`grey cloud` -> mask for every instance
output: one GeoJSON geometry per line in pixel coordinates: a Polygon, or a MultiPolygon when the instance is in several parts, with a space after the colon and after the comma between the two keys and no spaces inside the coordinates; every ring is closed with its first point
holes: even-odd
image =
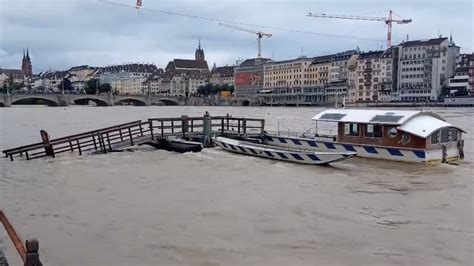
{"type": "MultiPolygon", "coordinates": [[[[94,0],[0,0],[0,67],[20,68],[22,47],[30,47],[35,72],[51,69],[66,69],[74,65],[85,64],[100,66],[125,62],[153,62],[163,68],[169,60],[176,57],[192,58],[200,37],[209,62],[221,65],[234,63],[237,57],[254,57],[256,53],[256,38],[250,34],[222,27],[213,22],[185,18],[107,5],[94,0]]],[[[397,2],[384,0],[356,1],[273,1],[269,0],[259,1],[244,0],[238,1],[209,1],[205,0],[169,1],[143,0],[143,7],[172,11],[257,24],[341,35],[347,35],[382,40],[378,43],[351,39],[334,38],[266,29],[274,34],[273,38],[263,40],[263,54],[268,57],[273,55],[275,59],[287,59],[301,55],[302,46],[306,55],[313,56],[336,52],[359,47],[363,50],[373,50],[385,43],[386,30],[382,22],[371,22],[318,19],[305,17],[308,12],[355,14],[368,14],[386,17],[386,12],[377,12],[392,8],[405,17],[413,18],[414,22],[407,25],[394,25],[394,43],[405,39],[407,34],[413,39],[435,37],[439,32],[446,36],[453,32],[456,43],[462,47],[464,52],[472,52],[472,4],[470,0],[452,1],[424,1],[402,0],[397,2]]],[[[135,0],[111,0],[120,3],[134,4],[135,0]]]]}

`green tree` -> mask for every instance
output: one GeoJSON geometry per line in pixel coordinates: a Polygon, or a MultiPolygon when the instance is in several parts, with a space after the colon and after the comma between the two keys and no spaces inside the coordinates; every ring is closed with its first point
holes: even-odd
{"type": "Polygon", "coordinates": [[[110,84],[108,83],[102,83],[104,84],[100,84],[99,89],[99,93],[107,93],[111,92],[111,88],[112,89],[110,84]]]}
{"type": "Polygon", "coordinates": [[[97,79],[91,79],[87,81],[84,89],[86,94],[96,94],[96,90],[98,89],[99,85],[99,80],[97,79]]]}
{"type": "Polygon", "coordinates": [[[71,83],[71,82],[68,78],[64,78],[58,86],[58,90],[60,90],[60,91],[64,89],[65,91],[69,91],[74,90],[74,88],[71,83]]]}

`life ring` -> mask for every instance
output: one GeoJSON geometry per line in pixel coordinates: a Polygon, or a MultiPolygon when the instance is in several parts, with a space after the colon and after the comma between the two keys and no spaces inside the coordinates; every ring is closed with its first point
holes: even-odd
{"type": "Polygon", "coordinates": [[[411,139],[410,135],[406,133],[404,133],[403,135],[402,133],[401,144],[404,145],[408,145],[406,144],[410,143],[411,139]]]}

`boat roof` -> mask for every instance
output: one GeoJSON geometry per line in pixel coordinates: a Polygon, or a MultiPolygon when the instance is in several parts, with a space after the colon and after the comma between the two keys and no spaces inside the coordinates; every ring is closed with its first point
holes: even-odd
{"type": "Polygon", "coordinates": [[[453,127],[458,129],[463,132],[466,132],[460,128],[448,123],[441,117],[433,112],[414,111],[402,110],[404,111],[380,110],[348,109],[328,109],[314,116],[312,119],[317,121],[340,122],[374,124],[385,124],[398,126],[397,129],[417,136],[425,138],[437,130],[444,127],[453,127]]]}
{"type": "MultiPolygon", "coordinates": [[[[317,121],[340,122],[364,123],[375,124],[383,124],[400,125],[404,123],[409,119],[423,112],[419,111],[403,111],[381,110],[352,109],[330,109],[322,112],[314,116],[312,119],[317,121]]],[[[442,118],[438,116],[438,118],[442,120],[442,118]]],[[[432,113],[425,113],[428,114],[434,114],[432,113]]]]}
{"type": "Polygon", "coordinates": [[[398,127],[397,129],[426,139],[429,136],[434,132],[442,128],[449,127],[455,128],[465,133],[465,131],[460,128],[453,125],[444,121],[428,115],[419,115],[414,117],[398,127]]]}

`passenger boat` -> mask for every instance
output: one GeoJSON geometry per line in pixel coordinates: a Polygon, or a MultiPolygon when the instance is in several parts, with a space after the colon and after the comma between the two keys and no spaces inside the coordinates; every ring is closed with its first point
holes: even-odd
{"type": "Polygon", "coordinates": [[[333,152],[325,152],[291,148],[278,147],[251,142],[222,137],[218,137],[213,140],[216,145],[227,151],[242,154],[278,160],[298,163],[316,165],[327,164],[351,158],[357,154],[351,151],[333,152]]]}
{"type": "Polygon", "coordinates": [[[455,161],[464,158],[462,134],[466,132],[458,127],[452,125],[436,114],[431,112],[415,111],[362,110],[358,109],[330,109],[315,115],[312,119],[316,121],[316,134],[309,136],[291,137],[278,134],[265,134],[262,142],[266,144],[289,148],[309,149],[317,151],[334,151],[341,152],[346,151],[357,152],[357,156],[361,157],[430,164],[455,161]],[[318,132],[318,122],[337,123],[337,134],[321,136],[318,132]]]}

